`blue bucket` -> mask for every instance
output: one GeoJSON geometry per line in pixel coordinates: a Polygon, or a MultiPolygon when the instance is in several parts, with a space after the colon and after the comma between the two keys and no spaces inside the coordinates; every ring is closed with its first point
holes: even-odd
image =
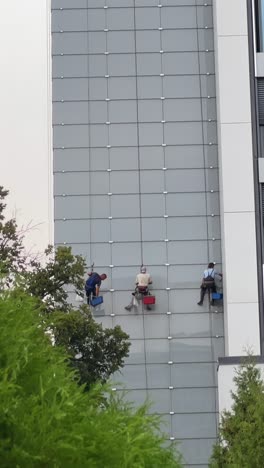
{"type": "Polygon", "coordinates": [[[101,296],[97,296],[99,297],[95,297],[91,300],[91,304],[94,308],[95,307],[103,303],[103,297],[101,296]]]}
{"type": "Polygon", "coordinates": [[[221,293],[212,293],[212,300],[218,300],[223,299],[223,294],[221,293]]]}

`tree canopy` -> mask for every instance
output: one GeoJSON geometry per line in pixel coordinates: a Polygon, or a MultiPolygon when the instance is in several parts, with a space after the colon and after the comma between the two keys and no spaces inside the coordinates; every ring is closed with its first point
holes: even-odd
{"type": "Polygon", "coordinates": [[[146,405],[134,410],[121,398],[107,388],[98,384],[86,392],[76,382],[76,373],[68,366],[68,356],[61,346],[54,347],[45,333],[45,327],[43,323],[43,310],[39,301],[20,290],[15,290],[0,295],[0,453],[1,467],[6,468],[71,468],[75,467],[100,468],[180,468],[179,458],[172,448],[164,448],[165,439],[159,430],[159,417],[147,414],[146,405]]]}
{"type": "Polygon", "coordinates": [[[234,379],[236,385],[236,389],[232,394],[233,405],[231,411],[224,411],[221,418],[219,433],[219,441],[214,448],[210,466],[213,468],[221,467],[240,468],[263,468],[264,462],[264,386],[260,370],[256,365],[253,358],[249,356],[240,366],[236,372],[234,379]]]}
{"type": "Polygon", "coordinates": [[[130,344],[128,335],[118,326],[111,329],[105,329],[93,319],[91,312],[88,307],[84,304],[78,308],[72,306],[68,298],[68,290],[72,290],[79,295],[84,295],[84,286],[86,265],[83,256],[73,254],[70,246],[59,246],[55,249],[51,246],[47,246],[44,259],[31,258],[25,255],[23,243],[23,234],[19,233],[15,219],[6,220],[5,216],[6,198],[9,192],[0,186],[0,281],[4,290],[18,286],[23,291],[36,298],[42,310],[46,314],[43,320],[48,330],[54,335],[54,345],[66,347],[71,364],[78,372],[80,384],[86,384],[86,388],[97,381],[104,382],[116,371],[124,366],[124,359],[128,356],[130,344]]]}

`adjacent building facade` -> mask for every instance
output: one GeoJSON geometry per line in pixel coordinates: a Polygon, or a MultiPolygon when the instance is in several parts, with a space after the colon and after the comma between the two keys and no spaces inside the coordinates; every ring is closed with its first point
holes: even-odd
{"type": "MultiPolygon", "coordinates": [[[[24,106],[23,125],[35,135],[41,135],[36,143],[26,146],[19,140],[27,155],[27,164],[21,165],[20,178],[14,185],[19,194],[18,210],[24,207],[24,224],[37,215],[40,246],[53,240],[49,232],[54,232],[55,245],[71,245],[74,252],[84,255],[88,266],[95,262],[95,271],[109,275],[103,291],[104,306],[94,311],[96,319],[108,327],[120,324],[131,337],[131,354],[122,372],[114,377],[113,387],[118,391],[125,385],[129,391],[128,398],[138,405],[148,397],[153,403],[152,410],[162,415],[168,440],[178,440],[187,467],[206,467],[217,435],[218,411],[230,405],[229,393],[234,367],[249,348],[259,357],[263,353],[263,199],[264,193],[263,140],[264,108],[263,1],[240,0],[53,0],[41,6],[27,3],[42,41],[22,41],[16,44],[38,70],[41,82],[39,89],[26,80],[23,92],[31,106],[24,106]],[[126,311],[136,275],[143,263],[152,275],[156,305],[150,310],[126,311]],[[202,273],[209,261],[216,261],[216,268],[223,272],[224,302],[211,307],[206,299],[202,308],[197,305],[202,273]],[[37,190],[29,184],[18,186],[29,173],[32,166],[37,190]],[[48,187],[52,172],[50,164],[53,149],[53,190],[48,187]],[[39,150],[42,164],[36,168],[36,154],[39,150]],[[50,138],[52,104],[53,138],[50,138]],[[50,45],[50,26],[52,30],[52,51],[50,45]],[[51,63],[53,89],[51,98],[51,63]]],[[[17,164],[17,154],[9,149],[9,163],[17,164]]],[[[20,137],[20,126],[12,126],[12,136],[20,137]]],[[[10,164],[5,171],[5,185],[9,184],[10,164]]]]}

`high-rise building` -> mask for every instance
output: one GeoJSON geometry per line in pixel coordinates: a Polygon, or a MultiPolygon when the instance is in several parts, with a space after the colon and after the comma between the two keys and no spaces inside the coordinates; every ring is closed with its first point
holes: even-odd
{"type": "MultiPolygon", "coordinates": [[[[103,287],[104,305],[94,311],[95,318],[109,328],[119,323],[131,338],[131,353],[122,374],[114,375],[116,392],[124,385],[129,389],[128,398],[138,404],[149,398],[153,401],[152,411],[161,413],[169,440],[178,440],[187,467],[206,467],[217,436],[218,411],[230,405],[230,391],[234,367],[249,348],[262,362],[263,342],[263,246],[264,161],[263,157],[264,99],[264,0],[52,0],[51,5],[31,5],[31,19],[37,40],[22,40],[15,43],[15,52],[27,50],[27,72],[37,71],[32,82],[28,79],[24,81],[25,98],[23,127],[40,136],[37,144],[27,147],[28,157],[20,171],[20,179],[31,173],[38,191],[29,185],[18,190],[19,180],[15,182],[15,191],[22,196],[19,207],[29,207],[24,217],[36,215],[44,222],[45,237],[39,229],[41,242],[48,241],[48,226],[52,226],[50,206],[54,195],[54,240],[56,245],[71,245],[74,252],[85,256],[88,265],[95,263],[95,271],[107,273],[108,278],[103,287]],[[124,308],[130,300],[136,276],[143,263],[152,276],[156,305],[149,311],[141,308],[128,311],[124,308]],[[215,262],[218,270],[223,272],[223,299],[210,306],[206,297],[203,306],[197,305],[202,274],[209,262],[215,262]],[[54,191],[47,187],[51,175],[50,154],[51,62],[52,66],[53,153],[54,191]],[[38,149],[42,155],[38,173],[38,149]],[[52,51],[49,46],[51,23],[52,51]]],[[[19,134],[21,120],[12,127],[12,138],[19,134]]],[[[17,96],[9,94],[8,98],[16,109],[17,96]]],[[[18,165],[18,158],[11,150],[9,160],[18,165]]],[[[18,144],[26,151],[22,138],[18,144]]]]}

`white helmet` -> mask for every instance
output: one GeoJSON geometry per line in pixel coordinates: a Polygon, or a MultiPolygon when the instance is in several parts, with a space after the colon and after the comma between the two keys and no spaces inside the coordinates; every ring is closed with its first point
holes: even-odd
{"type": "Polygon", "coordinates": [[[142,274],[146,273],[147,270],[145,266],[142,266],[141,269],[141,273],[144,273],[142,274]]]}

